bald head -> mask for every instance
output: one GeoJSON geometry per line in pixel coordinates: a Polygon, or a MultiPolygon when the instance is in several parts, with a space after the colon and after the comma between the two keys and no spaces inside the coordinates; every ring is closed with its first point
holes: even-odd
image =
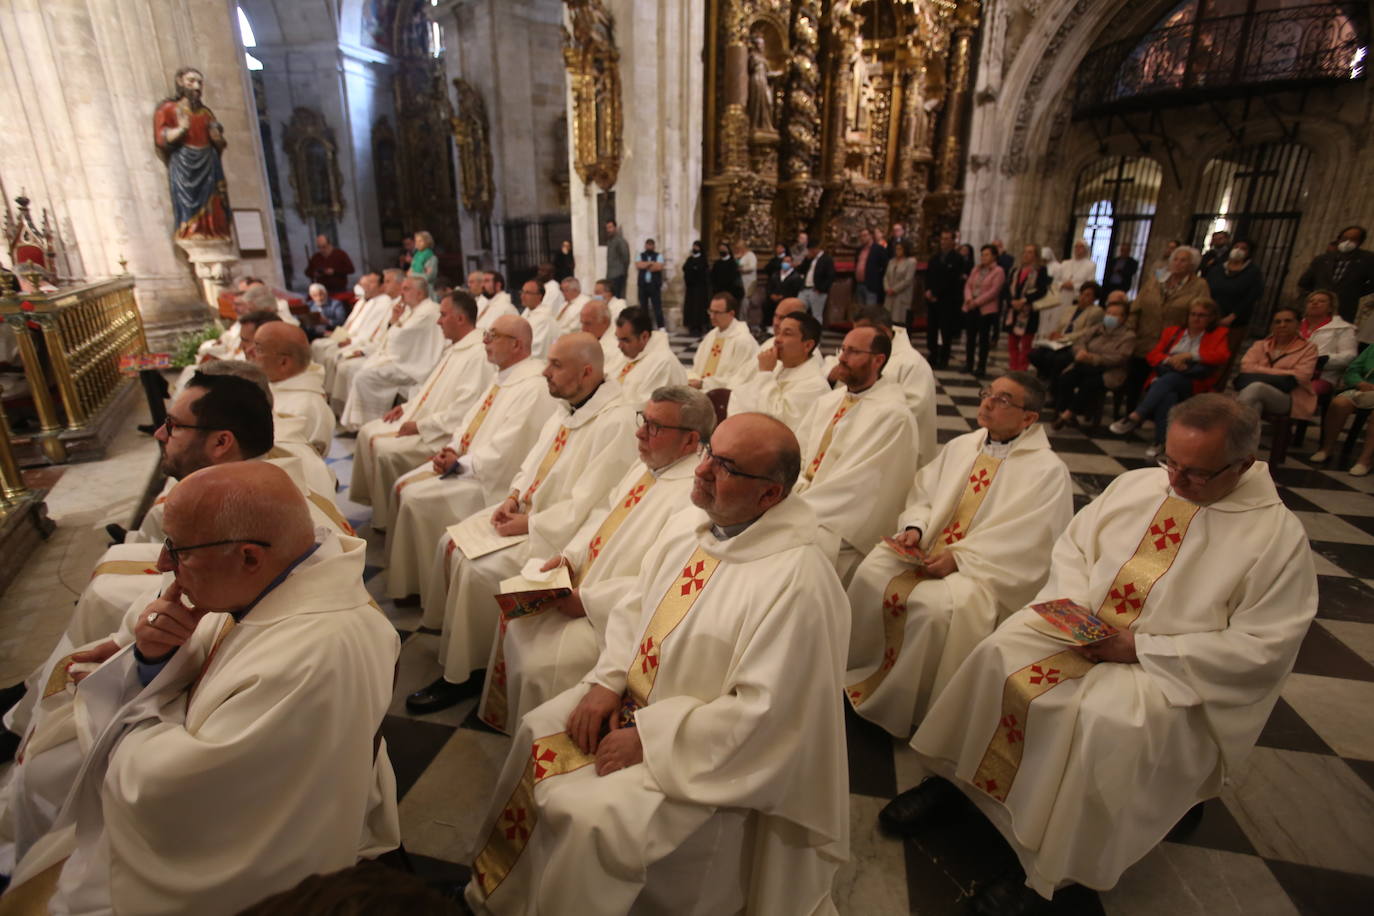
{"type": "Polygon", "coordinates": [[[788,315],[807,310],[805,305],[800,298],[790,297],[779,301],[775,308],[772,325],[774,337],[776,336],[780,327],[780,321],[788,315]]]}
{"type": "Polygon", "coordinates": [[[742,413],[730,416],[716,428],[710,441],[711,457],[703,459],[696,468],[691,496],[693,504],[705,511],[715,524],[725,527],[755,520],[787,497],[800,472],[800,448],[795,436],[787,426],[773,417],[756,413],[742,413]]]}
{"type": "Polygon", "coordinates": [[[604,354],[598,339],[587,333],[579,332],[560,336],[550,348],[544,373],[550,395],[577,405],[595,392],[604,379],[604,354]]]}
{"type": "Polygon", "coordinates": [[[266,323],[259,328],[254,339],[254,353],[253,362],[262,368],[271,382],[278,382],[304,372],[311,364],[311,353],[307,336],[301,328],[281,321],[266,323]]]}
{"type": "Polygon", "coordinates": [[[743,438],[751,444],[761,464],[754,466],[766,468],[761,473],[771,477],[783,486],[783,496],[789,493],[800,472],[800,446],[791,428],[777,418],[761,413],[743,413],[728,418],[726,424],[737,420],[737,428],[743,438]]]}
{"type": "Polygon", "coordinates": [[[580,314],[581,331],[595,337],[599,340],[610,326],[610,312],[606,301],[600,298],[592,298],[582,308],[580,314]]]}
{"type": "Polygon", "coordinates": [[[531,353],[532,341],[532,331],[528,322],[522,317],[511,315],[504,315],[497,318],[483,336],[483,342],[487,360],[500,370],[504,370],[529,357],[531,353]]]}

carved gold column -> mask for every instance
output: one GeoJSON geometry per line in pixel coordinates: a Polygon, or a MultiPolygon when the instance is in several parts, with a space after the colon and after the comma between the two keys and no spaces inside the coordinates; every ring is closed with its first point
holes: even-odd
{"type": "Polygon", "coordinates": [[[0,403],[0,506],[18,504],[28,493],[14,456],[9,437],[9,422],[0,403]]]}
{"type": "Polygon", "coordinates": [[[67,457],[66,448],[60,437],[62,426],[58,419],[56,408],[48,387],[48,381],[26,322],[21,316],[9,320],[14,331],[26,377],[40,425],[38,438],[43,452],[52,463],[64,463],[67,457]]]}
{"type": "Polygon", "coordinates": [[[962,137],[968,97],[973,35],[978,25],[979,0],[961,0],[956,9],[953,26],[950,71],[945,100],[946,117],[944,134],[939,149],[937,168],[937,190],[950,191],[958,186],[962,163],[962,137]]]}
{"type": "Polygon", "coordinates": [[[723,93],[724,108],[721,121],[722,166],[724,172],[742,172],[749,168],[748,143],[750,127],[746,110],[748,91],[748,33],[747,14],[743,0],[726,0],[723,11],[723,24],[725,43],[723,61],[723,93]]]}

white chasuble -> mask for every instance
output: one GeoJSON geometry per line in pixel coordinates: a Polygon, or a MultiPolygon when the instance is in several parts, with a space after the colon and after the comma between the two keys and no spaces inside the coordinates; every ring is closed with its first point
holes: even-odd
{"type": "Polygon", "coordinates": [[[814,403],[797,436],[801,447],[802,473],[795,491],[810,503],[830,543],[823,542],[843,579],[882,536],[891,532],[915,477],[917,449],[915,424],[898,388],[890,381],[880,377],[869,389],[855,395],[841,386],[814,403]]]}
{"type": "Polygon", "coordinates": [[[607,373],[608,377],[615,379],[622,386],[622,395],[628,404],[638,410],[648,401],[653,391],[663,386],[681,386],[687,384],[687,373],[680,360],[670,347],[666,333],[660,329],[652,333],[649,342],[634,360],[622,360],[614,371],[607,373]]]}
{"type": "Polygon", "coordinates": [[[768,414],[783,422],[796,434],[815,403],[832,392],[819,360],[809,359],[798,367],[788,368],[779,363],[770,371],[755,371],[731,391],[728,407],[731,415],[749,412],[759,412],[768,414]]]}
{"type": "Polygon", "coordinates": [[[28,852],[13,875],[16,887],[56,865],[62,869],[50,910],[64,913],[231,914],[265,896],[291,887],[308,875],[349,867],[362,855],[375,855],[399,842],[394,779],[384,747],[373,742],[389,702],[399,640],[362,585],[364,542],[327,534],[317,550],[263,597],[236,625],[227,614],[206,614],[188,641],[145,688],[138,683],[132,649],[124,649],[79,685],[74,703],[75,735],[85,758],[55,827],[28,852]]]}
{"type": "Polygon", "coordinates": [[[487,666],[488,673],[478,714],[490,725],[508,733],[526,712],[577,683],[592,668],[603,646],[607,618],[637,603],[636,586],[645,554],[673,515],[691,508],[690,495],[697,458],[693,453],[654,473],[636,462],[609,492],[607,501],[591,514],[561,553],[568,561],[586,616],[573,619],[550,609],[507,620],[503,614],[487,666]]]}
{"type": "Polygon", "coordinates": [[[702,339],[694,356],[689,378],[701,381],[703,391],[718,388],[731,388],[747,379],[756,367],[757,345],[745,322],[736,319],[723,331],[713,327],[702,339]]]}
{"type": "Polygon", "coordinates": [[[596,900],[598,913],[631,913],[657,895],[690,893],[694,900],[730,890],[741,897],[718,911],[790,914],[834,913],[830,888],[848,845],[847,773],[840,690],[847,630],[843,591],[815,541],[816,518],[805,502],[789,497],[733,538],[718,541],[701,511],[680,514],[646,554],[634,613],[613,614],[599,661],[587,680],[526,715],[521,722],[482,830],[467,901],[498,915],[558,912],[570,900],[596,900]],[[643,748],[643,762],[602,777],[565,734],[566,718],[593,682],[624,696],[643,748]],[[704,853],[697,841],[706,834],[718,841],[704,853]]]}
{"type": "Polygon", "coordinates": [[[404,311],[399,320],[388,328],[381,343],[352,378],[340,423],[344,428],[355,429],[384,414],[398,395],[427,378],[438,361],[446,341],[437,323],[439,312],[438,304],[428,298],[404,311]]]}
{"type": "Polygon", "coordinates": [[[499,317],[510,316],[519,316],[519,311],[512,302],[510,294],[504,290],[489,299],[482,297],[478,299],[478,314],[475,325],[479,331],[484,331],[490,328],[499,317]]]}
{"type": "Polygon", "coordinates": [[[364,425],[357,435],[349,494],[351,501],[373,506],[373,527],[377,530],[389,529],[394,511],[392,488],[400,476],[424,463],[442,448],[466,414],[488,390],[496,373],[495,367],[486,360],[480,334],[469,332],[464,338],[448,346],[436,367],[411,399],[407,401],[398,420],[387,422],[379,418],[364,425]],[[405,423],[416,423],[417,435],[398,437],[399,427],[405,423]]]}
{"type": "Polygon", "coordinates": [[[1316,578],[1304,528],[1280,500],[1265,463],[1256,461],[1229,495],[1202,506],[1173,496],[1162,468],[1127,472],[1077,515],[1054,547],[1049,579],[1035,600],[1067,598],[1093,609],[1109,623],[1135,632],[1138,663],[1091,663],[1025,624],[1034,611],[1023,608],[974,650],[931,708],[911,744],[928,768],[955,781],[1008,839],[1025,869],[1029,886],[1045,896],[1070,880],[1099,890],[1112,887],[1126,868],[1150,851],[1195,803],[1218,794],[1224,779],[1248,754],[1269,716],[1317,606],[1316,578]]]}
{"type": "MultiPolygon", "coordinates": [[[[274,424],[287,417],[296,418],[302,427],[301,438],[312,446],[320,456],[328,454],[334,433],[335,419],[325,396],[323,368],[313,362],[306,369],[292,377],[269,383],[273,400],[274,424]]],[[[280,440],[282,436],[278,431],[273,438],[280,440]]]]}
{"type": "MultiPolygon", "coordinates": [[[[637,458],[634,410],[622,400],[618,384],[607,379],[585,403],[574,411],[565,402],[548,420],[510,487],[520,494],[521,508],[528,513],[528,538],[523,542],[473,560],[466,559],[446,533],[431,548],[434,561],[420,591],[427,625],[442,623],[439,655],[449,681],[460,682],[486,663],[496,632],[500,612],[494,597],[500,581],[515,575],[529,558],[553,556],[567,543],[637,458]]],[[[488,519],[505,494],[477,513],[488,519]]]]}
{"type": "Polygon", "coordinates": [[[941,691],[973,647],[1040,590],[1049,572],[1050,547],[1069,524],[1073,511],[1070,475],[1038,423],[1013,440],[1004,459],[995,459],[986,452],[987,431],[981,429],[956,438],[918,473],[911,501],[898,520],[896,531],[917,527],[922,533],[920,548],[929,555],[951,552],[957,564],[956,571],[941,579],[927,578],[883,543],[878,544],[859,567],[847,591],[853,612],[846,694],[857,712],[902,739],[910,736],[932,699],[941,691]]]}
{"type": "Polygon", "coordinates": [[[397,478],[391,488],[390,503],[394,508],[387,541],[387,594],[394,598],[420,593],[436,545],[446,528],[485,506],[500,502],[509,492],[511,480],[537,440],[545,422],[559,410],[561,402],[549,395],[541,361],[527,358],[496,374],[488,388],[451,430],[451,438],[439,447],[452,447],[460,456],[458,473],[440,478],[427,459],[397,478]]]}

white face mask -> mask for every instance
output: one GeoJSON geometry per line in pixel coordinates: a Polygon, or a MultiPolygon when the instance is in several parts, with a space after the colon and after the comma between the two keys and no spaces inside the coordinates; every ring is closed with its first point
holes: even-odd
{"type": "Polygon", "coordinates": [[[1341,253],[1348,253],[1352,252],[1356,249],[1357,245],[1354,241],[1346,239],[1348,240],[1343,240],[1336,246],[1341,253]]]}
{"type": "Polygon", "coordinates": [[[1232,248],[1228,255],[1228,259],[1234,262],[1242,261],[1246,259],[1248,252],[1242,248],[1232,248]]]}

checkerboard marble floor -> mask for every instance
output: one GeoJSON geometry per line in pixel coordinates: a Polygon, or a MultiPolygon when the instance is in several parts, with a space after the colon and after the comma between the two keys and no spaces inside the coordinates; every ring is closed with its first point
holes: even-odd
{"type": "MultiPolygon", "coordinates": [[[[1292,675],[1255,751],[1219,799],[1207,803],[1201,823],[1189,834],[1166,841],[1126,873],[1116,888],[1102,894],[1075,887],[1056,896],[1056,911],[1075,914],[1337,914],[1366,912],[1374,895],[1374,479],[1317,469],[1292,458],[1274,474],[1282,497],[1308,528],[1319,575],[1321,603],[1292,675]]],[[[353,441],[337,439],[329,460],[341,483],[340,505],[369,543],[368,585],[404,640],[396,692],[383,729],[397,773],[404,843],[420,875],[436,881],[464,881],[477,841],[476,833],[510,741],[475,720],[472,700],[440,713],[416,718],[405,711],[404,696],[438,676],[437,633],[419,627],[419,609],[397,608],[386,599],[381,537],[369,531],[370,510],[346,501],[353,441]]],[[[943,824],[906,843],[887,839],[876,832],[876,813],[891,796],[916,784],[924,776],[909,750],[851,714],[846,725],[850,772],[851,860],[838,877],[835,897],[841,914],[958,913],[975,887],[998,877],[1009,862],[990,827],[976,823],[943,824]]],[[[1145,440],[1068,430],[1050,433],[1055,447],[1073,473],[1075,502],[1082,507],[1122,471],[1145,466],[1145,440]]],[[[975,426],[979,382],[959,372],[940,372],[937,418],[942,443],[975,426]]],[[[0,638],[0,660],[8,671],[22,644],[32,654],[32,633],[0,638]]],[[[11,617],[11,595],[0,596],[0,637],[11,617]]],[[[674,336],[674,348],[689,357],[694,341],[674,336]]],[[[148,461],[147,450],[111,460],[148,461]]],[[[827,353],[838,347],[839,335],[826,334],[827,353]]],[[[71,610],[66,598],[51,614],[64,617],[71,610]]],[[[92,525],[88,511],[73,517],[75,525],[92,525]]],[[[1225,545],[1217,545],[1217,562],[1226,563],[1225,545]]],[[[121,520],[113,509],[103,520],[121,520]]]]}

